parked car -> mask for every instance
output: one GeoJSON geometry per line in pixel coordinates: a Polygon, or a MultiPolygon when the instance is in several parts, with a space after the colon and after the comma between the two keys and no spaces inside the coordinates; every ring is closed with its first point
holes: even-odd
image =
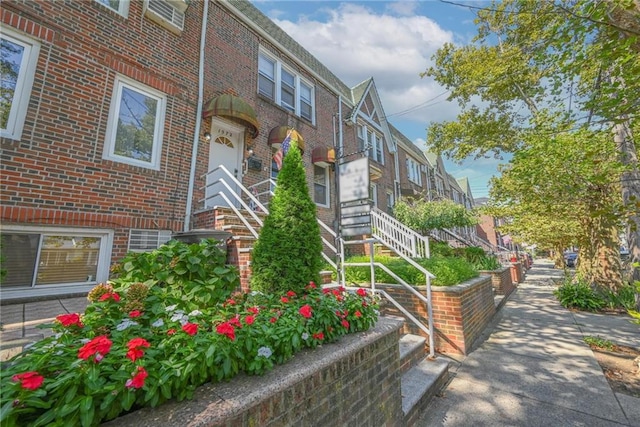
{"type": "Polygon", "coordinates": [[[576,266],[578,254],[574,252],[569,252],[564,254],[565,266],[568,267],[574,267],[576,266]]]}

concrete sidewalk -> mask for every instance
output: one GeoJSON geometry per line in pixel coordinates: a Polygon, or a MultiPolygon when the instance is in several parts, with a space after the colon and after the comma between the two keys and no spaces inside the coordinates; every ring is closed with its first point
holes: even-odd
{"type": "Polygon", "coordinates": [[[432,402],[416,426],[521,426],[525,427],[556,426],[629,426],[640,427],[640,399],[613,392],[591,350],[583,340],[586,335],[598,336],[626,346],[640,347],[640,326],[632,323],[629,316],[602,315],[585,313],[574,313],[560,306],[551,292],[556,288],[550,278],[562,278],[563,272],[552,268],[551,261],[538,260],[485,333],[490,334],[482,345],[459,363],[453,363],[450,369],[453,379],[432,402]]]}

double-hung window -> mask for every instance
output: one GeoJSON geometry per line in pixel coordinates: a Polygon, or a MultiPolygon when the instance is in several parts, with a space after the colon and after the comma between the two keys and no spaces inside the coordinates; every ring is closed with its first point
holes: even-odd
{"type": "Polygon", "coordinates": [[[296,115],[305,119],[313,123],[315,122],[315,103],[314,99],[315,91],[314,86],[292,70],[288,68],[276,59],[261,51],[258,58],[258,93],[296,115]]]}
{"type": "Polygon", "coordinates": [[[318,205],[325,207],[329,207],[329,181],[328,168],[314,165],[314,202],[318,205]]]}
{"type": "Polygon", "coordinates": [[[0,36],[0,58],[2,69],[2,77],[0,81],[0,135],[7,138],[17,140],[21,138],[37,64],[40,45],[34,41],[11,31],[4,27],[0,36]]]}
{"type": "Polygon", "coordinates": [[[408,180],[416,184],[421,185],[421,181],[420,166],[418,162],[411,158],[407,158],[406,162],[407,166],[408,180]]]}
{"type": "Polygon", "coordinates": [[[357,129],[358,147],[362,152],[368,148],[367,156],[381,164],[384,164],[383,149],[383,138],[370,128],[366,126],[359,125],[357,129]]]}
{"type": "Polygon", "coordinates": [[[157,170],[160,169],[160,156],[163,133],[166,102],[166,95],[124,77],[118,77],[115,81],[104,150],[103,158],[157,170]]]}

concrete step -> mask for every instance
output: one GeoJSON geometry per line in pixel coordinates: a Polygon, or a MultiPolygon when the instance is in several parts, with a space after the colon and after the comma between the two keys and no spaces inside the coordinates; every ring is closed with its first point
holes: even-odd
{"type": "Polygon", "coordinates": [[[401,371],[403,375],[405,373],[410,369],[417,365],[426,355],[426,338],[417,335],[405,334],[400,338],[399,343],[401,371]]]}
{"type": "Polygon", "coordinates": [[[410,426],[414,425],[430,401],[444,386],[447,383],[449,375],[449,360],[441,356],[434,359],[430,359],[426,357],[415,366],[402,375],[401,382],[402,406],[405,425],[410,426]]]}

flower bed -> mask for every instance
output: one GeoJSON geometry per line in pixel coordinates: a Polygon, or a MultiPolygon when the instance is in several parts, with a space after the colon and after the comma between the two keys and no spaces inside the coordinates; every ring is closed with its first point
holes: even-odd
{"type": "Polygon", "coordinates": [[[196,388],[204,383],[228,380],[240,373],[259,375],[288,360],[300,350],[336,341],[346,334],[369,329],[377,320],[377,300],[364,290],[352,294],[342,289],[322,290],[311,282],[302,292],[289,291],[286,295],[267,295],[256,292],[230,294],[238,284],[237,271],[215,262],[225,258],[215,241],[194,245],[175,243],[150,256],[133,255],[120,266],[120,277],[112,284],[99,284],[89,295],[91,302],[84,314],[61,314],[51,326],[56,334],[37,343],[9,361],[0,374],[2,388],[0,421],[3,425],[96,425],[131,410],[146,406],[155,407],[170,399],[181,400],[191,398],[196,388]],[[142,274],[140,270],[152,278],[143,283],[129,280],[142,274]],[[140,264],[146,267],[139,269],[133,267],[140,264]]]}

